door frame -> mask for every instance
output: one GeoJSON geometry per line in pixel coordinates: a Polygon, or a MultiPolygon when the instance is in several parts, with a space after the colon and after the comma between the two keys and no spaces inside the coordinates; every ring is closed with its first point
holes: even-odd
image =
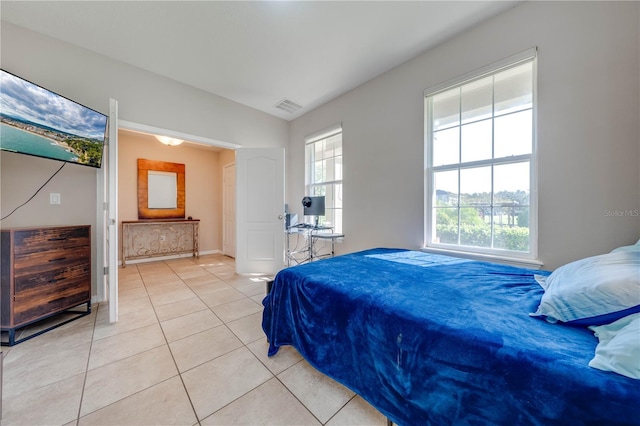
{"type": "MultiPolygon", "coordinates": [[[[98,285],[96,297],[98,302],[102,302],[107,301],[109,297],[106,286],[104,282],[105,270],[105,255],[107,234],[105,236],[106,221],[109,221],[105,217],[105,198],[104,181],[105,177],[104,170],[100,169],[98,172],[97,185],[97,193],[96,236],[97,258],[98,266],[95,272],[96,281],[98,285]]],[[[233,150],[240,148],[240,145],[195,135],[124,120],[119,119],[115,120],[116,128],[116,134],[120,129],[151,134],[156,134],[174,137],[196,143],[218,147],[233,150]]],[[[112,244],[111,251],[114,255],[116,268],[120,262],[118,259],[118,238],[120,225],[117,218],[117,212],[116,210],[114,227],[116,236],[115,241],[116,245],[112,244]]],[[[109,193],[110,199],[116,200],[116,207],[117,209],[118,189],[117,172],[116,173],[114,187],[109,188],[109,193]]],[[[112,165],[118,170],[117,147],[112,165]]],[[[117,319],[117,307],[115,314],[117,319]]]]}
{"type": "Polygon", "coordinates": [[[233,185],[232,192],[234,203],[232,210],[233,214],[237,221],[237,215],[235,201],[236,187],[236,174],[235,161],[223,166],[222,205],[222,227],[223,225],[222,234],[223,239],[222,246],[222,254],[236,258],[236,238],[235,219],[233,226],[233,237],[231,242],[227,241],[228,230],[227,227],[227,216],[229,209],[227,198],[229,194],[227,192],[228,190],[225,184],[225,179],[229,174],[229,169],[233,169],[230,175],[233,177],[233,185]],[[233,257],[227,252],[230,244],[233,248],[233,257]]]}
{"type": "Polygon", "coordinates": [[[97,202],[96,228],[95,233],[97,242],[96,246],[97,262],[99,266],[95,271],[97,290],[96,298],[101,302],[108,301],[109,319],[112,323],[118,321],[118,275],[117,268],[118,262],[117,258],[118,250],[118,219],[117,193],[118,177],[118,143],[117,139],[118,131],[118,101],[110,98],[109,109],[108,133],[105,143],[103,165],[97,172],[96,184],[97,202]]]}

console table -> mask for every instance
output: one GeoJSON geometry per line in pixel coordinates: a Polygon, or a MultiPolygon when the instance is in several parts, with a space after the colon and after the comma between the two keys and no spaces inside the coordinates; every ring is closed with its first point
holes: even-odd
{"type": "Polygon", "coordinates": [[[122,268],[126,267],[126,260],[190,253],[195,257],[199,257],[198,236],[199,219],[168,219],[166,220],[152,220],[122,221],[122,233],[121,237],[122,247],[122,268]]]}

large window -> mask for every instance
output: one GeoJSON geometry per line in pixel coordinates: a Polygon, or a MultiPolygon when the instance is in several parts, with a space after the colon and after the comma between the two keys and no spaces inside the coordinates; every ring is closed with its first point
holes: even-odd
{"type": "Polygon", "coordinates": [[[426,150],[426,245],[430,247],[532,258],[536,256],[535,140],[535,51],[480,72],[475,76],[446,87],[426,92],[425,100],[426,150]]]}
{"type": "Polygon", "coordinates": [[[342,179],[343,175],[342,162],[342,127],[338,125],[305,138],[306,146],[306,164],[305,168],[306,178],[306,194],[310,196],[325,196],[325,216],[320,218],[320,225],[333,227],[336,233],[342,233],[342,214],[343,188],[342,179]]]}

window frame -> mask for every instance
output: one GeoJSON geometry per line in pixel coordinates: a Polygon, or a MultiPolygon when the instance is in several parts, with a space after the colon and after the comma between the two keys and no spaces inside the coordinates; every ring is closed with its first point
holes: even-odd
{"type": "MultiPolygon", "coordinates": [[[[343,135],[342,123],[339,123],[309,135],[304,138],[305,160],[305,194],[309,196],[315,196],[314,188],[338,184],[344,189],[343,161],[344,155],[342,133],[343,135]],[[340,153],[341,165],[341,179],[336,179],[319,182],[313,182],[313,178],[315,171],[314,166],[315,162],[313,158],[309,158],[308,153],[309,146],[336,136],[341,135],[340,143],[341,155],[340,153]]],[[[343,232],[343,212],[344,206],[336,207],[335,204],[336,193],[334,193],[334,198],[330,204],[326,201],[325,210],[332,210],[334,220],[330,225],[334,230],[334,232],[343,232]],[[340,225],[336,227],[336,212],[340,212],[340,225]]],[[[340,194],[342,197],[343,190],[340,194]]]]}
{"type": "MultiPolygon", "coordinates": [[[[482,258],[510,260],[514,259],[525,264],[542,265],[537,259],[538,253],[538,244],[537,135],[537,48],[532,48],[520,53],[425,90],[424,95],[424,181],[425,185],[424,194],[424,250],[448,252],[459,255],[482,258]],[[454,165],[438,166],[432,166],[433,152],[433,145],[432,110],[429,106],[429,99],[438,94],[480,79],[520,65],[527,62],[532,62],[532,138],[531,153],[498,158],[494,158],[493,152],[490,159],[465,162],[458,162],[454,165]],[[480,247],[457,244],[432,242],[436,217],[434,208],[436,199],[434,174],[439,171],[454,170],[461,170],[481,166],[491,166],[520,163],[525,161],[529,161],[529,251],[527,252],[487,247],[480,247]]],[[[492,227],[492,240],[495,233],[492,227]]],[[[492,121],[497,117],[492,114],[492,121]]],[[[496,138],[492,133],[492,141],[496,138]]],[[[493,207],[493,198],[490,203],[493,207]]],[[[494,183],[492,178],[492,188],[494,183]]]]}

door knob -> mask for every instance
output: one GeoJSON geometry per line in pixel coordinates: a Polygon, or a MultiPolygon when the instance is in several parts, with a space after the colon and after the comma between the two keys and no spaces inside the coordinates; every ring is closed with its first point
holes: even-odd
{"type": "Polygon", "coordinates": [[[280,220],[284,219],[283,218],[283,215],[279,215],[278,218],[280,220]]]}

